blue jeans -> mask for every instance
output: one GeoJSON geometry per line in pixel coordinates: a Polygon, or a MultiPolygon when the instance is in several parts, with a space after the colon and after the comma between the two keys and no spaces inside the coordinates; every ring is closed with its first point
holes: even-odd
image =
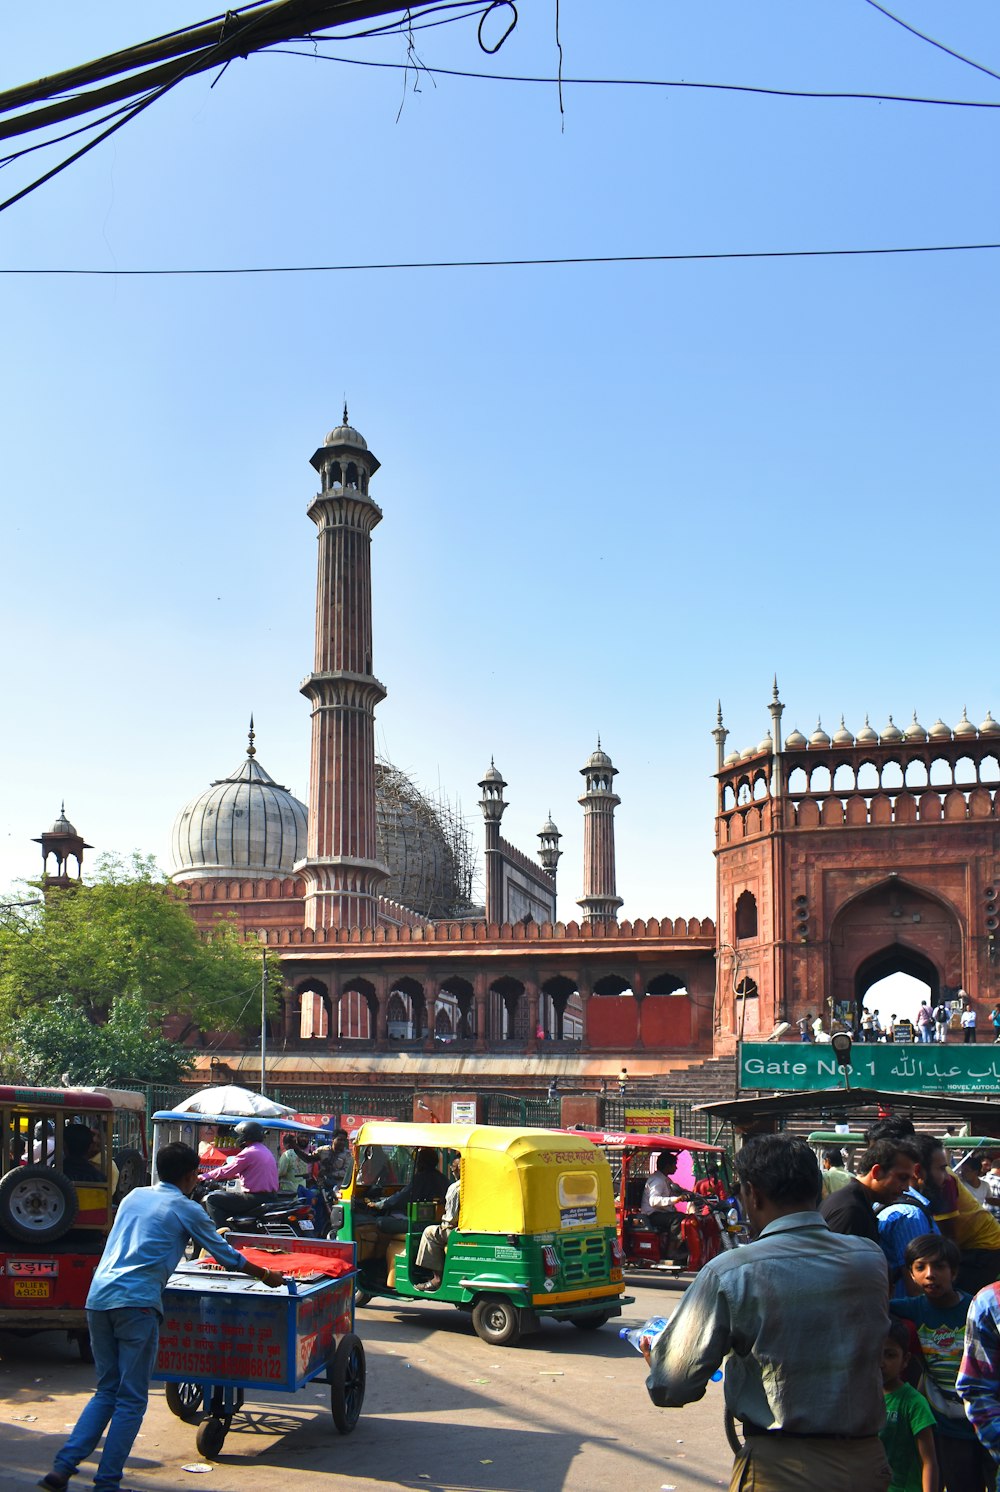
{"type": "Polygon", "coordinates": [[[157,1353],[160,1317],[152,1308],[130,1307],[86,1312],[98,1379],[95,1395],[81,1415],[69,1439],[55,1457],[53,1469],[67,1478],[77,1472],[79,1463],[90,1456],[107,1429],[104,1447],[94,1481],[95,1492],[119,1492],[124,1466],[140,1428],[147,1406],[149,1385],[157,1353]]]}

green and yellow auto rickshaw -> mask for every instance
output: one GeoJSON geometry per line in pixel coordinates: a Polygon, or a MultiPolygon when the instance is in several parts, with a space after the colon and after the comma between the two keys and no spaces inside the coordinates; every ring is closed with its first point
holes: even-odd
{"type": "Polygon", "coordinates": [[[331,1219],[337,1238],[357,1242],[360,1304],[373,1296],[445,1301],[471,1313],[476,1334],[494,1346],[514,1345],[522,1333],[536,1328],[541,1315],[569,1321],[581,1329],[597,1329],[626,1305],[610,1166],[602,1152],[582,1135],[541,1130],[436,1124],[366,1123],[356,1135],[354,1172],[331,1219]],[[424,1229],[441,1223],[442,1200],[407,1201],[393,1214],[392,1196],[410,1193],[415,1166],[429,1167],[428,1151],[434,1151],[440,1193],[454,1158],[461,1161],[459,1206],[454,1225],[446,1231],[440,1286],[429,1293],[416,1261],[424,1229]]]}

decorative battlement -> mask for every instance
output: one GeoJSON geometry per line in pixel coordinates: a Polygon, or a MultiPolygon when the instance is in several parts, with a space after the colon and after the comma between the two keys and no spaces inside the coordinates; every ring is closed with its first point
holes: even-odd
{"type": "Polygon", "coordinates": [[[555,878],[536,861],[500,836],[499,846],[504,858],[510,863],[516,866],[550,894],[555,890],[555,878]]]}
{"type": "Polygon", "coordinates": [[[305,892],[304,884],[300,878],[293,878],[266,880],[255,879],[235,880],[201,880],[185,882],[180,874],[176,880],[183,888],[189,903],[221,901],[262,901],[303,899],[305,892]]]}
{"type": "Polygon", "coordinates": [[[377,914],[379,923],[386,923],[396,927],[427,927],[432,925],[430,920],[402,904],[389,898],[380,895],[377,899],[377,914]]]}
{"type": "Polygon", "coordinates": [[[374,928],[291,928],[273,931],[260,929],[261,940],[271,946],[308,946],[399,943],[450,945],[571,941],[660,942],[668,938],[687,946],[695,945],[715,949],[715,925],[711,918],[650,918],[627,922],[579,923],[575,922],[494,924],[479,921],[427,923],[410,926],[378,926],[374,928]]]}

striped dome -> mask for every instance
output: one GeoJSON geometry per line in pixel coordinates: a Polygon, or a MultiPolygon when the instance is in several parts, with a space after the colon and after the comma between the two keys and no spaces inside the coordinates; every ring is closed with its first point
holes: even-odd
{"type": "Polygon", "coordinates": [[[306,853],[307,807],[274,781],[255,759],[252,737],[247,757],[230,776],[220,779],[181,810],[173,825],[171,846],[173,865],[173,880],[279,878],[291,875],[296,861],[302,859],[306,853]]]}

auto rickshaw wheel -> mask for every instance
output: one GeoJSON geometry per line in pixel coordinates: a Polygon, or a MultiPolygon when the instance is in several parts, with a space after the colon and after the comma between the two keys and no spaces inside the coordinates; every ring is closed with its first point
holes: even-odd
{"type": "Polygon", "coordinates": [[[12,1169],[0,1181],[0,1228],[19,1240],[42,1243],[53,1242],[69,1231],[78,1211],[76,1192],[71,1182],[60,1173],[46,1166],[31,1164],[12,1169]]]}
{"type": "Polygon", "coordinates": [[[473,1307],[472,1318],[474,1329],[481,1339],[494,1346],[514,1346],[521,1336],[521,1325],[518,1310],[509,1300],[495,1296],[487,1296],[479,1299],[473,1307]]]}
{"type": "Polygon", "coordinates": [[[119,1176],[118,1185],[115,1195],[115,1202],[119,1201],[131,1191],[146,1184],[148,1169],[146,1159],[138,1149],[131,1147],[121,1147],[113,1151],[113,1158],[118,1168],[119,1176]]]}
{"type": "Polygon", "coordinates": [[[210,1417],[198,1429],[196,1437],[196,1445],[199,1453],[207,1459],[215,1458],[221,1452],[229,1427],[229,1420],[215,1417],[210,1417]]]}
{"type": "Polygon", "coordinates": [[[610,1318],[606,1311],[596,1311],[589,1313],[571,1317],[572,1324],[580,1330],[591,1331],[599,1329],[605,1325],[610,1318]]]}
{"type": "Polygon", "coordinates": [[[165,1398],[168,1409],[177,1417],[187,1423],[198,1424],[202,1420],[204,1409],[204,1386],[196,1383],[186,1383],[168,1382],[165,1386],[165,1398]]]}
{"type": "Polygon", "coordinates": [[[366,1380],[366,1361],[363,1345],[359,1337],[353,1334],[346,1334],[338,1346],[330,1367],[329,1378],[331,1386],[331,1411],[335,1426],[339,1433],[347,1434],[354,1430],[360,1416],[365,1394],[366,1380]]]}
{"type": "Polygon", "coordinates": [[[355,1292],[355,1304],[356,1308],[362,1308],[368,1305],[372,1298],[372,1293],[359,1287],[355,1292]]]}

